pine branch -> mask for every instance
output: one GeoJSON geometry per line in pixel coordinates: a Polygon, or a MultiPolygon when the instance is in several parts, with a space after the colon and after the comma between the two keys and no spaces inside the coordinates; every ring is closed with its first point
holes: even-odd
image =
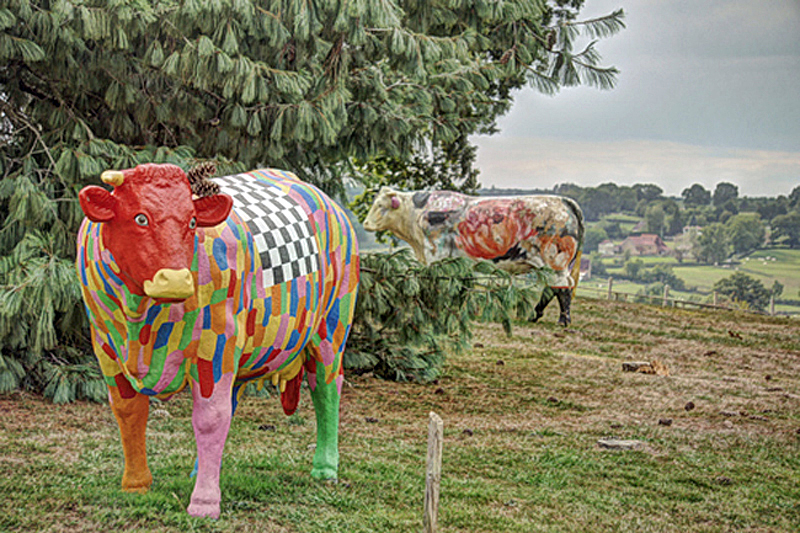
{"type": "Polygon", "coordinates": [[[23,111],[12,106],[4,99],[0,99],[0,108],[6,117],[13,122],[16,122],[22,125],[24,129],[32,132],[43,149],[51,164],[47,171],[51,171],[56,165],[56,163],[49,148],[42,138],[37,127],[35,126],[28,120],[23,111]]]}
{"type": "Polygon", "coordinates": [[[534,68],[527,67],[528,79],[529,83],[537,90],[542,93],[551,96],[557,93],[559,88],[558,81],[554,78],[545,74],[534,68]]]}
{"type": "Polygon", "coordinates": [[[627,27],[624,22],[625,14],[624,9],[618,9],[610,14],[592,19],[579,21],[568,22],[564,25],[580,27],[589,37],[594,39],[601,38],[606,38],[614,35],[627,27]]]}
{"type": "Polygon", "coordinates": [[[614,67],[601,68],[578,61],[574,63],[584,68],[580,73],[582,81],[587,84],[593,86],[606,90],[613,89],[616,85],[619,70],[614,67]]]}

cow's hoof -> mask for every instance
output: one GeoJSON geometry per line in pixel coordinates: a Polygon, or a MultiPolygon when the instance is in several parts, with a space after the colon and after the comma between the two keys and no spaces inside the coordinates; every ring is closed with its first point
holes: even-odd
{"type": "Polygon", "coordinates": [[[531,323],[536,323],[541,317],[541,315],[535,314],[529,319],[530,324],[531,323]]]}
{"type": "Polygon", "coordinates": [[[311,472],[311,476],[316,479],[321,480],[336,480],[338,477],[338,473],[335,468],[327,467],[314,467],[311,472]]]}
{"type": "Polygon", "coordinates": [[[149,470],[141,474],[135,475],[123,475],[122,484],[122,490],[126,492],[139,493],[144,493],[148,492],[152,483],[152,476],[149,470]]]}
{"type": "Polygon", "coordinates": [[[566,328],[567,327],[569,326],[571,322],[569,319],[561,317],[558,322],[558,324],[566,328]]]}
{"type": "Polygon", "coordinates": [[[190,516],[218,519],[220,515],[220,505],[219,501],[214,502],[208,501],[192,501],[186,510],[190,516]]]}
{"type": "Polygon", "coordinates": [[[148,483],[148,485],[132,486],[123,486],[122,489],[124,492],[133,493],[144,494],[149,492],[150,486],[148,483]]]}

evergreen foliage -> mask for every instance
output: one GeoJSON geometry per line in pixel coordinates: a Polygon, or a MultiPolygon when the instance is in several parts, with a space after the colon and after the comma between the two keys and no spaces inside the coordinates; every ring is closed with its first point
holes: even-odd
{"type": "Polygon", "coordinates": [[[719,223],[714,223],[703,228],[703,232],[699,235],[693,253],[699,262],[717,264],[722,262],[729,257],[731,249],[728,239],[727,231],[724,225],[719,223]]]}
{"type": "Polygon", "coordinates": [[[792,248],[796,248],[800,247],[800,210],[796,210],[784,215],[779,215],[772,219],[771,225],[772,231],[771,239],[775,242],[779,242],[792,248]]]}
{"type": "Polygon", "coordinates": [[[728,182],[721,182],[716,185],[712,198],[713,205],[717,207],[723,206],[728,202],[737,198],[739,193],[738,186],[728,182]]]}
{"type": "Polygon", "coordinates": [[[769,303],[770,297],[772,293],[769,289],[765,288],[761,281],[741,272],[736,272],[730,276],[716,282],[713,287],[713,290],[729,298],[734,302],[742,304],[759,311],[763,311],[769,303]]]}
{"type": "Polygon", "coordinates": [[[596,224],[598,225],[593,225],[587,228],[584,235],[583,250],[588,253],[597,251],[599,244],[609,238],[607,231],[602,225],[596,224]]]}
{"type": "Polygon", "coordinates": [[[648,232],[659,233],[663,230],[663,236],[679,235],[687,225],[703,227],[719,221],[727,226],[739,214],[756,212],[764,223],[769,222],[772,232],[771,241],[798,248],[796,237],[798,233],[796,225],[800,202],[800,187],[795,187],[788,196],[780,195],[773,197],[738,197],[738,187],[729,183],[720,182],[716,189],[719,205],[713,205],[711,192],[698,183],[683,190],[680,197],[666,197],[658,186],[651,184],[617,185],[613,183],[606,183],[593,187],[583,187],[569,183],[556,185],[551,189],[479,189],[479,194],[489,196],[505,196],[531,194],[557,194],[570,197],[578,201],[588,222],[599,222],[613,241],[626,237],[614,224],[612,215],[620,213],[637,215],[651,224],[648,232]],[[663,221],[658,213],[659,209],[663,210],[663,221]]]}
{"type": "Polygon", "coordinates": [[[763,246],[766,238],[766,228],[760,217],[757,213],[740,213],[733,216],[727,221],[726,226],[729,241],[731,244],[735,253],[743,256],[763,246]]]}
{"type": "MultiPolygon", "coordinates": [[[[667,285],[672,289],[681,291],[686,289],[684,281],[673,272],[673,268],[670,264],[659,263],[648,269],[642,259],[627,259],[624,264],[622,273],[616,276],[622,279],[626,279],[637,283],[656,284],[660,287],[663,292],[663,286],[667,285]]],[[[604,267],[601,267],[601,271],[604,271],[604,267]]]]}
{"type": "MultiPolygon", "coordinates": [[[[74,168],[76,175],[57,174],[55,168],[39,168],[34,174],[26,174],[23,169],[35,159],[36,146],[16,146],[10,143],[3,149],[4,163],[23,167],[15,176],[6,176],[0,184],[0,210],[5,216],[5,224],[0,231],[0,368],[0,394],[20,387],[43,393],[58,403],[84,398],[99,401],[108,395],[92,353],[74,262],[76,229],[83,216],[76,201],[77,186],[67,187],[60,181],[67,176],[74,182],[84,179],[79,167],[74,168]],[[27,148],[30,152],[24,153],[17,148],[27,148]]],[[[97,146],[100,141],[91,141],[91,150],[92,167],[108,168],[133,166],[145,162],[161,162],[186,163],[191,152],[188,148],[178,151],[146,149],[136,151],[107,142],[102,143],[102,152],[97,146]]]]}
{"type": "Polygon", "coordinates": [[[464,258],[447,259],[425,266],[415,260],[407,248],[391,254],[365,254],[362,258],[362,275],[356,312],[345,362],[345,368],[361,372],[372,371],[384,378],[396,380],[430,381],[438,376],[447,353],[456,353],[470,346],[472,320],[500,321],[508,334],[511,330],[512,320],[517,317],[523,318],[531,316],[538,291],[531,286],[518,287],[512,276],[487,262],[477,262],[464,258]]]}
{"type": "Polygon", "coordinates": [[[549,193],[567,196],[574,199],[580,204],[586,220],[592,222],[600,220],[606,214],[621,212],[633,212],[636,208],[639,201],[637,185],[633,187],[629,186],[619,186],[613,183],[605,183],[595,187],[583,187],[573,184],[560,184],[554,187],[552,191],[541,191],[545,194],[549,193]]]}
{"type": "Polygon", "coordinates": [[[369,166],[380,157],[400,165],[428,165],[427,183],[475,187],[474,150],[467,140],[469,134],[494,132],[496,118],[510,108],[513,90],[529,84],[549,94],[562,86],[587,84],[605,89],[613,86],[617,71],[600,66],[595,42],[624,28],[622,10],[585,23],[577,19],[583,0],[432,1],[250,0],[7,0],[0,10],[0,392],[22,386],[43,391],[59,401],[103,395],[80,376],[96,376],[85,363],[92,360],[73,270],[75,233],[82,217],[76,193],[108,168],[127,168],[143,162],[172,162],[187,169],[199,161],[216,160],[219,175],[264,166],[290,169],[329,192],[341,192],[343,174],[372,173],[369,166]],[[580,35],[591,42],[577,50],[580,35]]]}
{"type": "Polygon", "coordinates": [[[711,192],[704,188],[701,184],[696,183],[689,187],[683,190],[681,194],[684,201],[684,205],[688,207],[693,206],[707,206],[711,201],[711,192]]]}

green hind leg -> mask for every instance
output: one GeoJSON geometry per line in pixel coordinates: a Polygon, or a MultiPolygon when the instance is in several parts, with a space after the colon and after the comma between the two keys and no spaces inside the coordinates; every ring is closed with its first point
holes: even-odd
{"type": "Polygon", "coordinates": [[[317,440],[311,475],[317,479],[337,479],[339,462],[338,437],[340,394],[340,386],[342,377],[338,376],[329,383],[325,383],[325,367],[319,362],[312,359],[306,362],[306,368],[309,369],[308,377],[312,400],[315,412],[317,427],[317,440]],[[314,372],[310,371],[309,366],[314,366],[314,372]]]}

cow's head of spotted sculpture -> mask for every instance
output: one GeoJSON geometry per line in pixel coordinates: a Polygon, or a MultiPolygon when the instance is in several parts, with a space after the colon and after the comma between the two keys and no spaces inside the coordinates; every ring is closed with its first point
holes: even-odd
{"type": "Polygon", "coordinates": [[[403,218],[404,213],[400,208],[403,204],[402,200],[406,194],[395,190],[389,187],[383,186],[376,196],[372,206],[364,222],[364,228],[369,231],[382,231],[394,228],[403,218]]]}
{"type": "Polygon", "coordinates": [[[170,164],[144,164],[131,169],[104,172],[101,178],[112,190],[97,186],[88,186],[81,190],[79,196],[81,207],[87,218],[93,222],[102,224],[102,245],[110,252],[119,271],[118,275],[131,293],[167,301],[181,301],[193,295],[195,290],[191,267],[195,251],[197,228],[215,226],[226,219],[234,203],[228,195],[220,194],[193,199],[188,179],[181,168],[170,164]]]}

